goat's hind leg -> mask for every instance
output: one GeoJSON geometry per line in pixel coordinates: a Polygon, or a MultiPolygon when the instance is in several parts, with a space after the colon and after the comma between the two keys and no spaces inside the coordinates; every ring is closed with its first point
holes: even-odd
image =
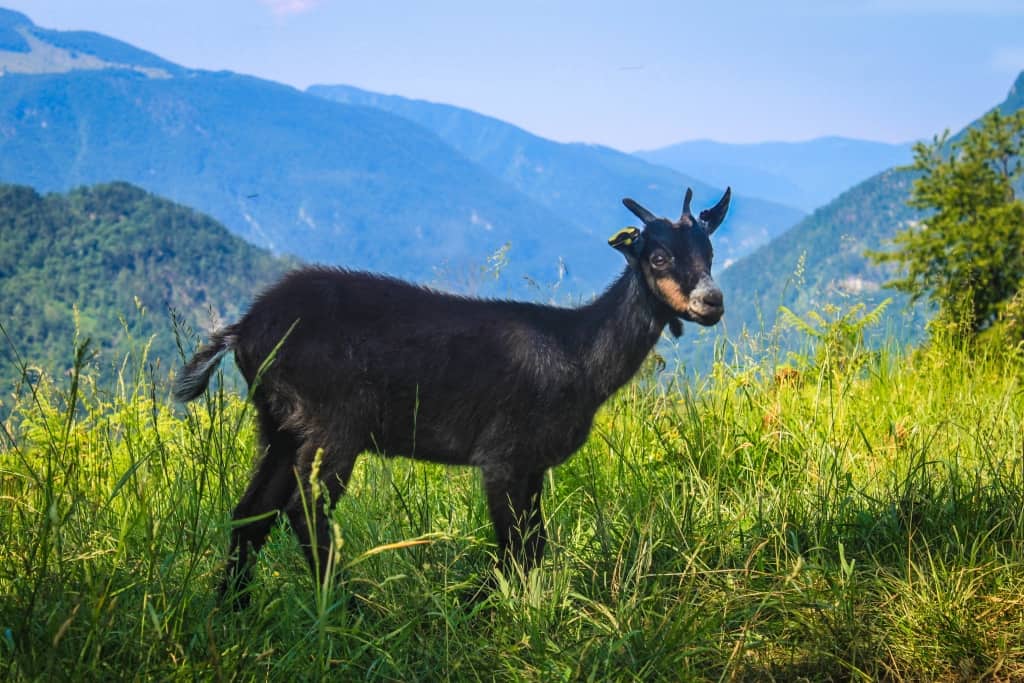
{"type": "Polygon", "coordinates": [[[298,485],[285,508],[292,527],[307,558],[312,573],[323,587],[330,573],[336,569],[337,558],[333,555],[330,523],[328,512],[332,510],[345,491],[360,449],[336,434],[328,438],[310,437],[304,442],[299,452],[297,472],[298,485]],[[314,494],[314,484],[320,489],[314,494]],[[319,461],[318,467],[313,467],[319,461]]]}
{"type": "Polygon", "coordinates": [[[246,490],[234,511],[228,565],[220,591],[222,595],[230,597],[235,608],[245,607],[249,601],[248,587],[256,554],[263,545],[276,520],[279,511],[287,504],[296,488],[294,469],[299,442],[292,433],[280,429],[277,422],[264,410],[260,410],[260,430],[264,451],[246,490]]]}

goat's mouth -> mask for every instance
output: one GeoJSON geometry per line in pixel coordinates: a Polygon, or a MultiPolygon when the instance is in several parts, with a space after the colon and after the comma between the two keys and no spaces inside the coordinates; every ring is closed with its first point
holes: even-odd
{"type": "Polygon", "coordinates": [[[714,325],[719,321],[724,312],[722,293],[717,287],[709,286],[702,281],[687,296],[676,280],[666,277],[655,280],[655,284],[663,301],[679,318],[706,326],[714,325]]]}
{"type": "Polygon", "coordinates": [[[724,313],[724,306],[698,306],[691,303],[686,312],[682,313],[680,317],[688,321],[695,322],[703,326],[712,326],[719,322],[724,313]]]}
{"type": "Polygon", "coordinates": [[[721,290],[711,281],[709,276],[701,280],[688,297],[687,306],[687,311],[693,321],[705,326],[715,325],[721,318],[724,313],[724,300],[721,290]]]}

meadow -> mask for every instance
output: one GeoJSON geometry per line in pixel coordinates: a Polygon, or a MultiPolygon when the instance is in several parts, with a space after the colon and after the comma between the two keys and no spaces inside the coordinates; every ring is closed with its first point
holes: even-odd
{"type": "Polygon", "coordinates": [[[652,366],[605,405],[584,448],[549,474],[543,499],[550,537],[546,561],[532,574],[502,577],[490,597],[474,604],[465,598],[492,570],[495,546],[475,471],[364,455],[332,519],[344,580],[317,587],[282,521],[259,559],[251,607],[234,613],[216,599],[234,505],[243,489],[257,452],[252,410],[239,392],[222,382],[186,410],[170,402],[167,369],[146,361],[144,347],[125,363],[114,388],[99,385],[83,344],[65,374],[21,385],[7,397],[0,455],[0,678],[8,680],[782,680],[1023,680],[1024,661],[1024,359],[1018,350],[982,343],[963,345],[939,333],[918,348],[863,349],[858,329],[827,317],[799,354],[786,356],[768,346],[719,360],[705,377],[652,366]]]}

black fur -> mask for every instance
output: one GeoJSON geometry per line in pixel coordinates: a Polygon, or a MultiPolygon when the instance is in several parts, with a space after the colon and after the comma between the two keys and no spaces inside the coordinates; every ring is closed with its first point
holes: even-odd
{"type": "MultiPolygon", "coordinates": [[[[709,290],[711,249],[704,229],[663,222],[646,226],[644,250],[626,256],[631,264],[603,294],[585,307],[569,308],[453,296],[378,275],[321,267],[298,269],[261,294],[241,320],[214,335],[183,370],[175,385],[175,397],[185,402],[201,394],[219,358],[230,349],[253,394],[266,451],[233,517],[240,520],[280,510],[287,514],[313,568],[326,572],[329,545],[328,522],[322,506],[314,506],[315,533],[310,532],[303,507],[316,452],[323,449],[320,479],[333,503],[343,494],[357,456],[364,451],[480,468],[503,563],[515,558],[528,569],[540,560],[546,540],[539,501],[546,470],[564,461],[586,440],[598,406],[634,375],[668,323],[679,326],[678,317],[713,325],[721,315],[721,294],[714,305],[679,311],[665,300],[657,283],[668,276],[687,295],[709,290]],[[672,251],[672,268],[655,272],[649,262],[657,249],[672,251]]],[[[272,515],[233,529],[226,587],[247,585],[252,560],[273,525],[272,515]]]]}

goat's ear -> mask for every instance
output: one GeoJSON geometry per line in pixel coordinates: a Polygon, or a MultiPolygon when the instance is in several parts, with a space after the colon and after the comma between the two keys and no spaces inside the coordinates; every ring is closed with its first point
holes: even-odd
{"type": "Polygon", "coordinates": [[[640,230],[635,227],[629,226],[615,233],[608,241],[609,245],[617,250],[624,255],[631,266],[636,266],[638,257],[642,250],[644,238],[640,230]]]}
{"type": "Polygon", "coordinates": [[[707,234],[711,235],[719,226],[723,222],[729,207],[731,196],[731,187],[727,187],[722,197],[714,207],[701,211],[699,218],[707,234]]]}
{"type": "Polygon", "coordinates": [[[622,202],[632,213],[643,221],[645,225],[657,219],[653,214],[634,200],[630,198],[624,198],[622,202]]]}

